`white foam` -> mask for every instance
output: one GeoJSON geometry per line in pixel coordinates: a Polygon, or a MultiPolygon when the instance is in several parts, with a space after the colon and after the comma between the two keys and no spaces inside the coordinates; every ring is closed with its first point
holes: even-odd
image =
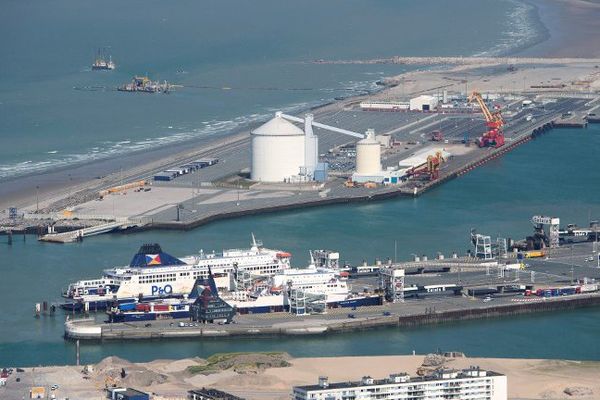
{"type": "Polygon", "coordinates": [[[474,54],[475,57],[494,56],[506,55],[515,50],[524,48],[529,46],[540,40],[542,34],[536,27],[536,22],[534,18],[535,7],[531,5],[518,0],[505,0],[512,4],[512,8],[501,19],[506,22],[506,27],[496,45],[488,50],[474,54]]]}
{"type": "MultiPolygon", "coordinates": [[[[274,107],[266,109],[264,113],[254,113],[227,120],[213,120],[201,122],[199,127],[190,129],[168,127],[169,130],[173,128],[175,133],[154,138],[149,137],[136,141],[129,140],[115,141],[103,141],[99,144],[81,153],[69,154],[61,154],[57,151],[50,152],[54,157],[35,162],[31,160],[10,164],[0,164],[0,178],[12,177],[32,173],[38,173],[49,169],[109,158],[135,151],[146,150],[163,147],[167,145],[197,138],[203,138],[222,135],[246,126],[267,120],[273,116],[276,111],[282,111],[292,115],[332,100],[331,98],[322,98],[324,99],[307,102],[301,102],[290,104],[284,107],[274,107]]],[[[378,87],[373,82],[350,81],[340,83],[342,89],[333,89],[329,92],[338,93],[343,89],[357,90],[370,90],[378,87]]]]}

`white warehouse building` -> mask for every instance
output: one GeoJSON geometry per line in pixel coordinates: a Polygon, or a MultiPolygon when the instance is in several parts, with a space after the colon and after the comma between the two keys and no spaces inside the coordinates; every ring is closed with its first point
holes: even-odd
{"type": "Polygon", "coordinates": [[[433,111],[437,107],[438,103],[438,98],[430,95],[421,95],[417,97],[410,99],[409,105],[411,111],[433,111]]]}
{"type": "Polygon", "coordinates": [[[495,400],[507,400],[507,379],[505,375],[473,367],[469,369],[459,371],[451,370],[438,370],[433,375],[420,377],[412,377],[406,374],[392,374],[387,379],[376,380],[370,377],[364,377],[358,382],[348,382],[330,383],[326,377],[320,377],[318,385],[299,386],[293,387],[292,400],[347,400],[351,399],[370,400],[401,400],[424,399],[444,399],[495,400]]]}
{"type": "Polygon", "coordinates": [[[293,177],[298,176],[305,165],[305,132],[297,126],[283,118],[280,112],[275,117],[251,132],[252,143],[251,148],[251,177],[252,181],[269,182],[281,182],[288,181],[293,177]]]}

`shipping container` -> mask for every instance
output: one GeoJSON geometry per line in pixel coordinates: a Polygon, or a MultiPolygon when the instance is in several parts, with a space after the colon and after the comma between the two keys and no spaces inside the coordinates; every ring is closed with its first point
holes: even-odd
{"type": "Polygon", "coordinates": [[[171,181],[173,178],[173,174],[167,172],[163,172],[153,176],[154,181],[171,181]]]}
{"type": "Polygon", "coordinates": [[[528,258],[535,258],[544,257],[544,255],[545,255],[543,251],[530,251],[526,253],[525,252],[525,257],[528,258]]]}
{"type": "Polygon", "coordinates": [[[122,303],[124,304],[119,304],[118,308],[123,311],[128,311],[136,309],[136,303],[122,303]]]}

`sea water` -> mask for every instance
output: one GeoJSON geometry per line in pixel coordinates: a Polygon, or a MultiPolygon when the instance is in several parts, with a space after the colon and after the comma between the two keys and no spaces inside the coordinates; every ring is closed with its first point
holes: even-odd
{"type": "MultiPolygon", "coordinates": [[[[131,234],[100,235],[77,244],[61,245],[36,242],[34,237],[14,237],[12,246],[0,244],[1,259],[0,365],[66,364],[74,362],[74,343],[62,340],[64,314],[37,319],[33,317],[34,303],[44,301],[59,301],[59,291],[72,281],[99,276],[102,269],[127,264],[142,243],[158,242],[166,252],[178,256],[227,248],[249,246],[251,231],[269,247],[291,251],[294,267],[307,265],[309,249],[327,248],[339,251],[343,260],[355,264],[368,259],[393,257],[396,241],[399,260],[409,260],[412,253],[433,256],[439,251],[448,255],[454,251],[463,254],[470,248],[470,228],[489,235],[519,238],[532,233],[531,216],[540,214],[560,217],[562,222],[586,225],[589,218],[600,218],[599,189],[600,170],[595,167],[596,153],[600,145],[600,125],[591,125],[586,129],[557,129],[459,178],[449,181],[417,198],[404,198],[350,205],[339,205],[252,216],[217,222],[189,231],[154,231],[131,234]]],[[[206,355],[221,351],[283,350],[297,356],[385,354],[403,354],[441,349],[461,351],[473,356],[591,359],[600,360],[597,338],[600,331],[600,312],[596,309],[579,310],[432,326],[410,329],[387,329],[319,337],[264,339],[210,339],[179,341],[82,344],[82,362],[94,362],[112,354],[136,361],[206,355]]]]}
{"type": "MultiPolygon", "coordinates": [[[[155,0],[116,1],[60,0],[52,2],[6,0],[0,14],[0,141],[0,179],[212,135],[219,135],[263,119],[278,109],[294,112],[344,96],[372,91],[378,78],[403,72],[405,67],[389,65],[314,65],[314,59],[357,59],[395,56],[494,55],[508,54],[542,39],[545,33],[530,6],[513,0],[432,0],[425,2],[402,0],[311,0],[300,2],[224,0],[180,1],[175,5],[155,0]],[[117,93],[114,88],[129,81],[136,74],[180,84],[169,96],[117,93]],[[111,72],[90,70],[97,47],[112,55],[118,69],[111,72]]],[[[398,242],[398,258],[407,259],[411,253],[460,252],[467,250],[469,229],[475,227],[484,233],[520,237],[530,232],[529,217],[541,213],[560,216],[563,220],[585,223],[590,215],[597,216],[598,189],[589,184],[600,177],[593,164],[599,131],[594,129],[556,131],[419,198],[319,208],[249,217],[215,223],[189,232],[156,232],[99,236],[79,244],[60,246],[15,237],[13,246],[0,244],[0,365],[73,364],[75,345],[62,339],[64,314],[33,319],[34,303],[59,300],[59,291],[73,280],[100,275],[102,269],[127,264],[141,243],[158,242],[174,256],[247,245],[252,231],[268,246],[292,251],[296,267],[307,263],[309,248],[339,249],[344,260],[354,263],[393,256],[394,242],[398,242]]],[[[391,329],[310,338],[210,340],[82,344],[82,363],[93,362],[113,354],[136,361],[206,355],[220,351],[286,350],[295,356],[381,354],[398,354],[446,349],[465,351],[468,355],[600,359],[595,342],[600,326],[596,309],[402,330],[391,329]]]]}
{"type": "Polygon", "coordinates": [[[310,0],[299,2],[268,0],[251,1],[235,0],[180,1],[176,4],[155,0],[107,1],[97,2],[86,0],[29,1],[5,0],[0,15],[0,160],[0,180],[25,174],[213,135],[222,135],[234,129],[266,118],[278,109],[294,112],[341,97],[373,90],[379,78],[404,72],[406,67],[390,65],[315,65],[310,62],[317,59],[354,59],[402,56],[486,55],[507,54],[539,40],[545,33],[537,22],[531,6],[512,0],[432,0],[425,2],[402,0],[310,0]],[[130,82],[135,74],[180,85],[169,95],[116,92],[115,87],[130,82]],[[118,68],[113,71],[91,71],[91,65],[98,47],[111,54],[118,68]]]}

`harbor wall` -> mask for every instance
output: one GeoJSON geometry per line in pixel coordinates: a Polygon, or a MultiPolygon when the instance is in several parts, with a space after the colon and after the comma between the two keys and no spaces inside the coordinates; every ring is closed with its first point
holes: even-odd
{"type": "Polygon", "coordinates": [[[403,188],[388,187],[388,190],[360,195],[335,197],[295,202],[286,204],[220,213],[201,217],[191,221],[167,222],[153,222],[143,227],[135,229],[158,229],[189,230],[215,221],[245,216],[284,211],[311,207],[385,200],[398,197],[416,197],[450,180],[461,176],[474,169],[479,167],[492,160],[500,157],[508,152],[554,128],[553,120],[539,123],[536,127],[516,137],[508,144],[497,149],[492,149],[487,153],[468,163],[446,173],[436,180],[427,183],[416,190],[403,188]]]}
{"type": "Polygon", "coordinates": [[[563,311],[581,308],[600,306],[600,297],[596,296],[581,298],[564,299],[556,300],[527,302],[501,306],[450,311],[438,313],[417,315],[415,316],[399,317],[398,326],[403,327],[409,327],[462,321],[469,320],[495,318],[535,313],[557,311],[563,311]]]}
{"type": "Polygon", "coordinates": [[[389,327],[409,328],[419,326],[448,323],[470,320],[497,318],[545,312],[566,311],[580,308],[600,306],[600,295],[578,295],[573,297],[550,299],[539,299],[498,306],[490,306],[479,308],[470,308],[404,316],[394,315],[351,319],[353,320],[323,320],[321,325],[308,326],[303,323],[278,327],[273,325],[242,327],[234,325],[202,325],[192,328],[167,327],[146,329],[139,326],[125,327],[118,325],[114,327],[110,324],[90,324],[85,320],[65,322],[65,338],[72,340],[162,340],[179,338],[266,337],[331,334],[389,327]]]}

